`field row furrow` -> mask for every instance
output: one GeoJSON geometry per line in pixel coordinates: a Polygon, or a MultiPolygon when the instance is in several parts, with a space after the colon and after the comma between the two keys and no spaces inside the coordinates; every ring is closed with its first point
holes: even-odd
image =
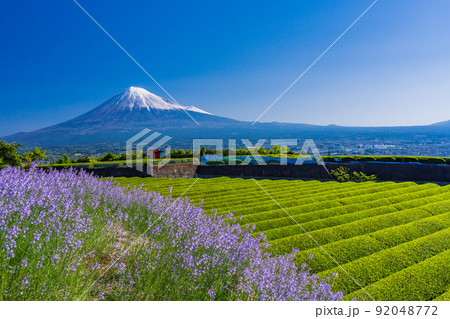
{"type": "MultiPolygon", "coordinates": [[[[307,222],[303,222],[301,225],[305,230],[310,231],[323,228],[327,228],[352,222],[358,220],[380,215],[392,213],[412,208],[419,208],[428,204],[448,200],[450,200],[450,194],[445,193],[442,194],[410,200],[387,206],[379,206],[368,209],[351,212],[325,218],[317,219],[307,222]]],[[[255,231],[261,231],[263,230],[269,240],[273,240],[294,235],[299,233],[303,230],[297,225],[301,223],[298,220],[304,215],[292,216],[288,218],[293,222],[288,226],[282,226],[275,221],[269,224],[270,226],[262,230],[259,223],[257,223],[255,231]],[[298,222],[294,223],[294,218],[298,222]]]]}
{"type": "MultiPolygon", "coordinates": [[[[275,199],[278,204],[288,207],[302,204],[303,203],[309,203],[340,198],[345,198],[347,194],[348,196],[377,193],[383,191],[394,189],[398,189],[399,187],[395,185],[368,184],[360,187],[341,187],[321,189],[323,188],[312,190],[304,191],[297,193],[290,190],[286,190],[275,192],[268,192],[271,195],[269,197],[264,191],[262,195],[262,201],[255,197],[249,198],[246,202],[246,198],[241,199],[238,193],[234,194],[235,198],[232,202],[218,198],[211,203],[211,205],[221,206],[221,210],[226,210],[234,207],[238,207],[240,213],[244,214],[249,211],[252,212],[257,211],[259,207],[262,207],[268,204],[273,204],[275,199]]],[[[405,184],[401,189],[408,187],[405,184]]],[[[410,187],[414,187],[412,184],[410,187]]]]}
{"type": "Polygon", "coordinates": [[[450,228],[448,228],[430,235],[422,237],[413,241],[404,243],[397,246],[374,253],[370,255],[336,267],[318,274],[322,277],[327,277],[332,273],[339,273],[334,285],[337,290],[343,290],[345,294],[349,294],[361,288],[372,284],[395,273],[436,255],[450,248],[450,228]],[[341,269],[345,269],[350,275],[348,275],[341,269]]]}
{"type": "MultiPolygon", "coordinates": [[[[279,206],[273,210],[264,210],[263,212],[246,215],[243,215],[243,223],[250,223],[267,222],[269,225],[272,220],[283,218],[292,220],[286,213],[293,217],[307,213],[316,213],[323,216],[329,216],[328,213],[333,214],[335,209],[338,215],[339,214],[378,207],[392,205],[392,201],[388,198],[402,196],[396,201],[400,202],[409,200],[412,198],[426,197],[441,193],[447,193],[446,191],[439,188],[431,188],[426,185],[415,186],[407,189],[389,190],[379,193],[380,196],[375,197],[366,195],[358,195],[350,198],[352,199],[351,204],[344,204],[340,201],[331,201],[331,207],[326,207],[330,203],[321,201],[318,203],[300,205],[293,207],[283,207],[283,211],[279,206]]],[[[236,213],[239,216],[241,213],[238,209],[236,213]]]]}
{"type": "Polygon", "coordinates": [[[382,229],[404,224],[434,215],[442,214],[448,211],[450,201],[429,204],[423,207],[408,209],[403,211],[391,213],[380,216],[371,217],[346,224],[318,230],[310,232],[309,235],[304,233],[271,241],[273,247],[277,249],[277,253],[284,253],[291,252],[293,248],[300,250],[304,250],[312,248],[316,246],[316,241],[321,245],[370,233],[382,229]],[[426,207],[433,209],[433,213],[426,207]],[[316,240],[314,242],[310,236],[316,240]]]}
{"type": "MultiPolygon", "coordinates": [[[[367,292],[373,296],[376,300],[393,301],[403,300],[408,301],[414,301],[421,300],[425,301],[434,299],[443,294],[450,284],[450,272],[448,268],[448,262],[450,259],[450,249],[439,254],[386,277],[364,288],[367,292]]],[[[351,300],[355,298],[359,300],[364,300],[368,299],[368,295],[361,290],[355,292],[344,296],[344,300],[351,300]]]]}
{"type": "Polygon", "coordinates": [[[302,251],[297,253],[295,259],[297,264],[307,263],[314,273],[321,272],[335,267],[336,263],[329,257],[331,256],[340,264],[344,264],[386,249],[391,248],[404,243],[409,242],[445,229],[450,228],[450,212],[439,215],[433,216],[405,224],[380,230],[375,232],[335,242],[325,245],[302,251]],[[310,255],[314,257],[310,260],[310,255]]]}

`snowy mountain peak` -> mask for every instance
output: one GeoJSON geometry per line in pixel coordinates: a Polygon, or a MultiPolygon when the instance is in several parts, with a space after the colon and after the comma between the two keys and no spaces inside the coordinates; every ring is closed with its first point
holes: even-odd
{"type": "Polygon", "coordinates": [[[152,93],[142,88],[136,87],[130,87],[113,97],[110,101],[107,102],[108,107],[108,111],[122,111],[129,110],[129,111],[146,109],[149,111],[153,110],[170,111],[188,111],[206,114],[212,114],[192,106],[182,106],[152,93]]]}

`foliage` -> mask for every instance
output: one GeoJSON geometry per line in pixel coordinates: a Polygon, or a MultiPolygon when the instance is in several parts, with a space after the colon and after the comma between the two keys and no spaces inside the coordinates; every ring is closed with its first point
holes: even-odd
{"type": "Polygon", "coordinates": [[[446,161],[442,158],[435,157],[431,157],[423,158],[423,157],[419,159],[422,163],[433,164],[446,164],[446,161]]]}
{"type": "Polygon", "coordinates": [[[15,143],[9,144],[3,141],[0,141],[0,158],[2,161],[2,166],[21,166],[22,164],[22,159],[18,152],[18,151],[23,145],[15,143]]]}
{"type": "Polygon", "coordinates": [[[252,236],[253,226],[241,227],[231,215],[205,214],[203,208],[194,206],[187,198],[176,199],[170,195],[164,196],[157,192],[147,192],[139,188],[121,188],[111,180],[100,180],[83,172],[51,170],[47,172],[33,166],[27,171],[16,168],[6,168],[0,172],[0,254],[1,300],[91,300],[96,299],[119,300],[336,300],[342,298],[342,292],[333,293],[327,280],[321,280],[304,266],[296,267],[291,254],[276,257],[267,251],[268,244],[263,235],[252,236]]]}
{"type": "Polygon", "coordinates": [[[186,151],[182,149],[177,149],[179,150],[172,150],[171,153],[171,158],[192,158],[193,156],[192,150],[190,150],[186,151]]]}
{"type": "MultiPolygon", "coordinates": [[[[444,293],[448,287],[450,280],[450,273],[448,270],[448,261],[450,257],[450,249],[438,254],[412,266],[395,273],[376,282],[366,287],[366,290],[371,294],[378,296],[379,300],[407,300],[411,301],[422,300],[429,300],[444,293]]],[[[367,299],[366,292],[359,290],[348,296],[347,301],[354,298],[363,299],[367,299]]]]}
{"type": "Polygon", "coordinates": [[[362,172],[358,172],[354,171],[350,173],[350,169],[345,167],[341,166],[334,170],[331,170],[331,175],[336,179],[342,181],[347,181],[351,180],[358,181],[373,181],[377,179],[376,175],[366,175],[366,174],[362,172]]]}
{"type": "Polygon", "coordinates": [[[346,162],[351,161],[368,162],[366,161],[389,162],[410,162],[414,163],[437,164],[450,164],[450,157],[438,157],[416,156],[323,156],[324,161],[327,162],[345,161],[346,162]]]}
{"type": "Polygon", "coordinates": [[[57,161],[57,164],[68,164],[72,162],[68,155],[67,154],[63,154],[65,155],[57,161]]]}
{"type": "Polygon", "coordinates": [[[360,156],[356,157],[357,162],[358,161],[365,162],[373,161],[377,161],[378,160],[374,157],[370,156],[360,156]]]}
{"type": "Polygon", "coordinates": [[[24,146],[15,142],[9,144],[3,141],[0,141],[0,168],[3,168],[7,166],[17,166],[21,167],[24,161],[26,163],[26,167],[30,167],[31,163],[39,160],[43,160],[47,157],[44,150],[39,147],[35,147],[33,151],[28,151],[23,153],[21,156],[18,151],[20,148],[24,148],[24,146]]]}
{"type": "MultiPolygon", "coordinates": [[[[413,274],[409,271],[450,249],[448,238],[450,226],[450,186],[439,186],[435,184],[427,184],[383,182],[351,182],[346,183],[292,180],[258,180],[259,184],[278,202],[276,203],[252,180],[222,177],[200,180],[185,194],[195,203],[200,203],[205,210],[217,209],[219,213],[226,214],[230,211],[242,216],[240,224],[255,224],[254,235],[258,235],[262,230],[272,245],[269,249],[274,253],[282,255],[296,249],[295,262],[299,268],[305,261],[321,278],[325,278],[333,272],[338,273],[334,285],[348,294],[344,299],[367,299],[366,295],[336,264],[304,231],[309,233],[340,264],[378,300],[402,300],[414,297],[418,300],[430,300],[441,295],[445,298],[445,292],[450,286],[450,279],[442,274],[443,269],[418,267],[413,274]],[[407,284],[404,289],[394,281],[403,278],[402,273],[408,274],[415,285],[407,284]],[[433,277],[442,277],[442,282],[436,285],[433,277]],[[401,293],[389,288],[388,283],[394,284],[401,293]],[[422,275],[431,281],[422,280],[422,275]]],[[[167,194],[170,185],[174,196],[183,193],[192,181],[181,179],[159,179],[119,178],[120,184],[141,185],[167,194]]]]}
{"type": "Polygon", "coordinates": [[[43,160],[47,157],[45,153],[47,153],[39,147],[35,147],[33,151],[29,152],[25,152],[22,156],[22,158],[25,162],[30,163],[39,160],[43,160]]]}
{"type": "Polygon", "coordinates": [[[338,158],[340,161],[347,162],[357,161],[357,158],[356,157],[346,156],[341,156],[338,158]]]}
{"type": "Polygon", "coordinates": [[[119,155],[118,157],[116,154],[109,152],[111,153],[108,153],[99,159],[99,161],[114,161],[118,160],[119,155]]]}
{"type": "Polygon", "coordinates": [[[377,180],[377,176],[375,174],[369,175],[364,174],[366,173],[360,172],[352,172],[352,180],[359,181],[373,181],[377,180]]]}
{"type": "Polygon", "coordinates": [[[207,162],[206,165],[224,165],[227,164],[223,161],[215,160],[211,160],[207,162]]]}
{"type": "Polygon", "coordinates": [[[405,162],[419,162],[419,159],[416,157],[410,156],[406,156],[402,158],[402,161],[405,162]]]}

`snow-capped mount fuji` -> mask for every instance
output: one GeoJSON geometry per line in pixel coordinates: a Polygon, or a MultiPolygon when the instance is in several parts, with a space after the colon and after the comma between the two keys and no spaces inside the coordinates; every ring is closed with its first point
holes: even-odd
{"type": "Polygon", "coordinates": [[[248,139],[254,142],[260,139],[270,139],[311,138],[318,142],[337,144],[336,141],[357,141],[362,140],[368,143],[385,139],[391,141],[395,138],[400,141],[409,141],[416,136],[425,136],[431,139],[449,138],[448,122],[439,123],[435,125],[402,127],[360,127],[326,126],[273,122],[254,125],[250,122],[240,121],[218,116],[192,106],[183,106],[163,98],[138,87],[129,87],[90,111],[75,118],[59,124],[30,132],[24,132],[1,138],[7,142],[17,142],[28,147],[38,146],[58,154],[71,150],[84,153],[107,152],[111,151],[120,152],[124,150],[126,141],[145,128],[152,130],[171,137],[170,146],[174,147],[191,148],[193,139],[248,139]]]}
{"type": "Polygon", "coordinates": [[[129,88],[118,94],[100,106],[98,109],[102,114],[106,115],[113,113],[127,111],[131,112],[145,109],[150,112],[155,111],[178,111],[182,112],[187,111],[212,115],[213,114],[192,106],[182,106],[173,102],[156,95],[142,88],[136,87],[129,87],[129,88]]]}
{"type": "Polygon", "coordinates": [[[28,146],[38,145],[42,146],[51,145],[57,145],[109,143],[123,143],[142,129],[147,128],[161,132],[171,136],[191,135],[204,136],[207,130],[240,126],[248,123],[214,115],[208,112],[193,106],[183,106],[168,100],[139,87],[129,87],[92,110],[73,119],[59,124],[34,131],[15,134],[5,138],[6,141],[16,141],[28,146]]]}
{"type": "MultiPolygon", "coordinates": [[[[135,122],[154,122],[153,125],[162,124],[157,122],[158,119],[178,118],[181,120],[189,120],[192,124],[196,124],[193,119],[199,116],[203,119],[206,114],[210,120],[214,118],[219,118],[210,113],[193,106],[183,106],[163,98],[139,87],[130,87],[125,90],[117,94],[96,108],[73,120],[80,124],[85,121],[91,124],[94,122],[100,122],[104,125],[108,125],[113,124],[108,122],[112,122],[120,127],[126,125],[126,127],[133,126],[135,122]]],[[[191,123],[184,123],[188,125],[191,123]]]]}

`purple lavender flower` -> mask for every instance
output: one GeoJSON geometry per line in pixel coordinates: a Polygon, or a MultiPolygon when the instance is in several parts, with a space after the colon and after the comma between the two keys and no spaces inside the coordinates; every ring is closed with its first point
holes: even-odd
{"type": "MultiPolygon", "coordinates": [[[[72,291],[76,299],[92,282],[102,289],[97,299],[103,299],[109,290],[116,298],[131,299],[181,299],[298,300],[336,300],[342,298],[342,292],[334,293],[327,282],[318,280],[317,276],[310,274],[305,265],[299,269],[295,266],[294,253],[283,256],[271,255],[266,248],[270,247],[263,233],[258,237],[253,237],[254,225],[242,227],[236,223],[232,214],[225,216],[214,213],[207,216],[202,207],[195,207],[187,198],[177,199],[154,192],[147,193],[143,188],[124,189],[114,184],[113,180],[100,180],[84,172],[50,170],[44,171],[33,166],[27,171],[10,167],[0,170],[0,252],[8,279],[8,296],[0,294],[5,299],[42,299],[48,298],[67,299],[72,291]],[[23,290],[32,282],[35,287],[57,287],[51,289],[23,290]],[[49,273],[61,273],[63,278],[48,277],[49,273]],[[104,274],[109,264],[113,266],[98,282],[99,275],[104,274]],[[71,287],[63,286],[62,282],[73,283],[71,287]],[[20,291],[11,291],[15,287],[21,287],[20,291]],[[61,293],[56,298],[53,291],[61,293]],[[26,274],[18,277],[15,273],[26,274]]],[[[83,298],[96,298],[88,293],[83,298]]]]}

